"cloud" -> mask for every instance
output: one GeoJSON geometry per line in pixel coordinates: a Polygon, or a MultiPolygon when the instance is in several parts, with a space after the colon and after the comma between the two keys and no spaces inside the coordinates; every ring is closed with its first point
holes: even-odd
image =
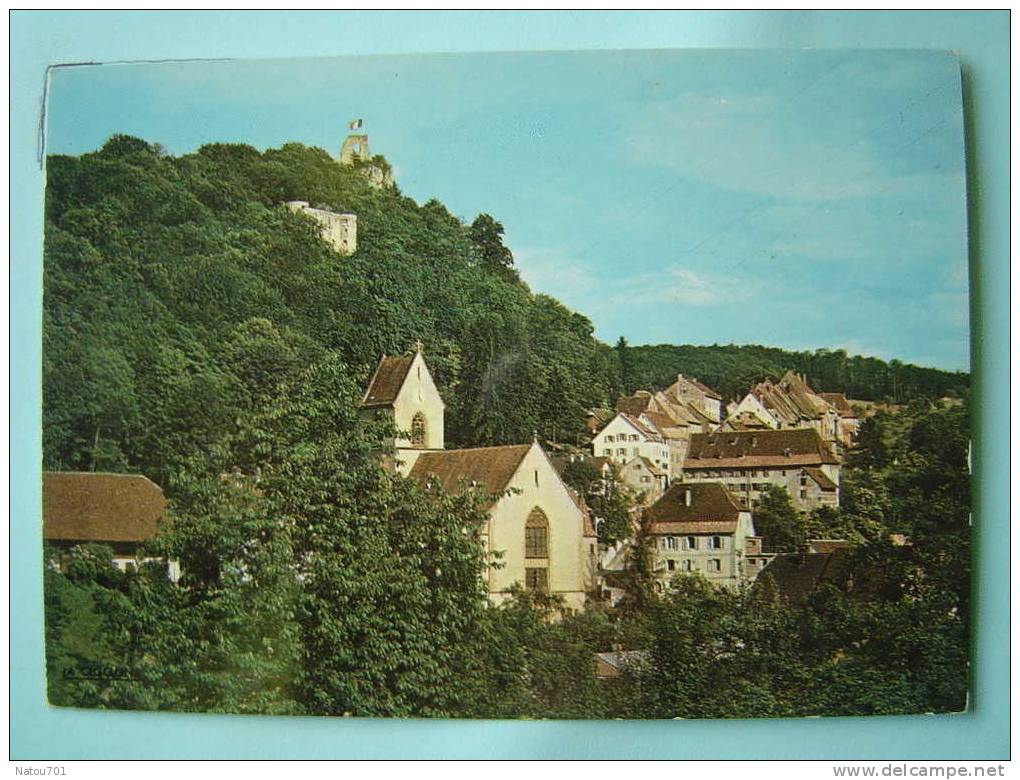
{"type": "Polygon", "coordinates": [[[618,280],[614,292],[608,296],[607,303],[611,306],[636,306],[654,304],[673,303],[691,307],[704,307],[733,304],[752,298],[757,290],[755,285],[727,275],[711,275],[675,264],[655,273],[646,273],[618,280]]]}
{"type": "Polygon", "coordinates": [[[597,280],[592,269],[570,255],[569,251],[559,247],[525,246],[512,249],[516,266],[524,279],[534,290],[569,300],[596,288],[597,280]]]}
{"type": "Polygon", "coordinates": [[[922,120],[900,127],[894,104],[874,113],[870,126],[862,127],[860,107],[831,99],[821,101],[796,93],[789,97],[768,93],[733,93],[725,95],[691,91],[670,100],[651,103],[638,112],[630,134],[629,153],[635,163],[666,168],[682,176],[731,191],[790,200],[825,201],[922,191],[944,175],[959,174],[954,170],[897,170],[910,165],[908,149],[956,117],[959,110],[940,103],[926,108],[922,120]]]}

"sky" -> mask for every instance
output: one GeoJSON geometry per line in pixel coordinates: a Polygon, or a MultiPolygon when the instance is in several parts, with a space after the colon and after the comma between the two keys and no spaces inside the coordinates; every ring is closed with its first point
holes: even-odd
{"type": "Polygon", "coordinates": [[[534,291],[550,294],[591,319],[598,337],[612,344],[622,335],[632,344],[763,344],[793,349],[827,348],[947,369],[969,369],[968,287],[963,124],[959,62],[948,52],[855,50],[694,50],[444,55],[106,65],[56,69],[51,78],[47,110],[46,153],[76,155],[96,149],[114,132],[134,135],[183,155],[208,142],[244,142],[262,149],[296,141],[337,153],[350,120],[362,117],[372,150],[391,161],[401,192],[422,203],[434,197],[467,222],[483,211],[501,221],[518,269],[534,291]]]}

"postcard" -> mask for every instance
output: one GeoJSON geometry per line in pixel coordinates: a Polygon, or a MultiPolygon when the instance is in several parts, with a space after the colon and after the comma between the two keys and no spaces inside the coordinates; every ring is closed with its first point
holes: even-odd
{"type": "Polygon", "coordinates": [[[873,715],[965,711],[968,700],[971,604],[969,311],[964,141],[959,61],[950,52],[851,50],[672,50],[398,56],[57,67],[48,82],[43,327],[43,523],[47,689],[53,706],[283,715],[517,719],[674,719],[873,715]]]}

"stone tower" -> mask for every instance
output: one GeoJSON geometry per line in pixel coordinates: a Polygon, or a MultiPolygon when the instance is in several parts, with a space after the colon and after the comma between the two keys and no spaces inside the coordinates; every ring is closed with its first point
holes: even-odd
{"type": "Polygon", "coordinates": [[[351,165],[357,161],[366,162],[370,159],[369,143],[367,134],[351,134],[346,137],[341,147],[340,154],[340,162],[344,164],[351,165]]]}

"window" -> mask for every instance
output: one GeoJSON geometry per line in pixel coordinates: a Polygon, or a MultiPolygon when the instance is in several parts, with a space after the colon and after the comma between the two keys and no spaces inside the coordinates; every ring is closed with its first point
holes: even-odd
{"type": "Polygon", "coordinates": [[[536,468],[536,470],[534,470],[534,482],[536,487],[540,486],[539,485],[539,472],[536,468]]]}
{"type": "Polygon", "coordinates": [[[646,475],[641,477],[641,482],[644,483],[648,483],[651,481],[650,477],[646,475]]]}
{"type": "Polygon", "coordinates": [[[693,536],[688,536],[686,539],[686,545],[688,550],[694,550],[698,549],[697,537],[693,536]]]}
{"type": "Polygon", "coordinates": [[[525,529],[525,558],[548,558],[548,521],[544,512],[536,507],[528,516],[525,529]]]}
{"type": "Polygon", "coordinates": [[[426,439],[426,421],[424,415],[419,411],[413,416],[411,427],[411,446],[417,448],[424,448],[426,439]]]}
{"type": "Polygon", "coordinates": [[[618,448],[617,450],[617,454],[621,456],[625,456],[626,454],[626,448],[618,448]]]}
{"type": "Polygon", "coordinates": [[[711,572],[721,572],[721,559],[710,559],[708,562],[708,570],[711,572]]]}
{"type": "Polygon", "coordinates": [[[679,546],[677,537],[667,537],[665,541],[666,541],[666,548],[670,550],[677,550],[679,546]]]}
{"type": "Polygon", "coordinates": [[[544,592],[548,590],[548,570],[545,568],[525,568],[525,586],[528,591],[540,591],[544,592]]]}
{"type": "Polygon", "coordinates": [[[711,539],[711,549],[723,549],[723,542],[722,537],[718,536],[712,536],[711,539]]]}
{"type": "Polygon", "coordinates": [[[611,443],[615,440],[613,435],[606,435],[605,438],[605,442],[607,443],[611,443]]]}
{"type": "Polygon", "coordinates": [[[689,572],[693,570],[692,562],[690,559],[682,561],[682,570],[689,572]]]}
{"type": "Polygon", "coordinates": [[[799,491],[800,498],[802,499],[806,499],[807,497],[807,491],[803,489],[799,491]]]}
{"type": "Polygon", "coordinates": [[[676,567],[676,561],[671,559],[667,561],[667,567],[668,571],[675,571],[676,567]]]}

